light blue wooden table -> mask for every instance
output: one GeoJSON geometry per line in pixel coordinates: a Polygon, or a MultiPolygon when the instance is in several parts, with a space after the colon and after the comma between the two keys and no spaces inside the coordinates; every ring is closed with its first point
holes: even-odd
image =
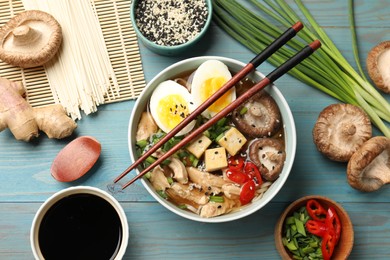
{"type": "MultiPolygon", "coordinates": [[[[285,185],[277,196],[264,208],[252,215],[238,221],[220,224],[204,224],[184,219],[170,212],[156,202],[147,192],[140,183],[136,183],[120,193],[115,195],[125,210],[128,218],[130,233],[129,244],[125,259],[278,259],[279,257],[274,245],[274,226],[283,209],[292,201],[306,195],[313,194],[324,195],[341,203],[348,212],[354,225],[355,243],[350,259],[390,259],[390,187],[384,187],[379,191],[371,193],[362,193],[351,188],[346,179],[346,164],[333,162],[325,158],[318,153],[312,141],[311,131],[319,112],[326,106],[337,101],[287,75],[276,82],[291,107],[296,122],[298,141],[296,159],[291,173],[285,185]]],[[[44,200],[56,192],[66,187],[78,185],[88,185],[107,190],[106,186],[130,164],[127,143],[127,129],[129,117],[135,101],[125,102],[101,106],[98,113],[84,118],[80,121],[75,135],[65,140],[50,140],[43,135],[32,143],[16,142],[8,130],[0,134],[0,259],[32,259],[29,237],[31,223],[35,213],[44,200]],[[51,177],[49,169],[54,158],[63,147],[74,138],[83,135],[92,135],[102,143],[102,154],[97,164],[89,174],[74,183],[59,183],[51,177]]],[[[204,55],[217,55],[237,59],[247,63],[254,55],[232,39],[213,23],[209,31],[200,44],[190,54],[177,57],[162,57],[150,52],[141,45],[141,51],[146,80],[150,81],[160,70],[177,61],[190,57],[204,55]]],[[[381,41],[390,39],[390,0],[355,0],[356,23],[361,58],[364,62],[368,50],[381,41]]],[[[350,62],[353,62],[348,17],[347,0],[306,0],[304,2],[350,62]]],[[[266,62],[259,69],[266,74],[274,68],[266,62]]]]}

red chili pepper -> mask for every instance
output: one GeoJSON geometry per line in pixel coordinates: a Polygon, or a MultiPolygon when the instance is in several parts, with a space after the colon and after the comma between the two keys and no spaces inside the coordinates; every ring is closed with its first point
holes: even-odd
{"type": "Polygon", "coordinates": [[[242,171],[245,162],[243,157],[239,155],[234,155],[236,156],[230,156],[228,159],[228,167],[233,170],[242,171]]]}
{"type": "Polygon", "coordinates": [[[315,220],[324,222],[327,214],[327,212],[321,205],[317,200],[312,199],[308,201],[306,205],[306,208],[310,217],[315,220]]]}
{"type": "Polygon", "coordinates": [[[313,220],[308,220],[305,225],[307,231],[317,236],[322,237],[327,233],[327,227],[324,222],[317,221],[313,220]]]}
{"type": "Polygon", "coordinates": [[[228,169],[226,172],[226,174],[227,178],[236,183],[241,185],[245,183],[249,180],[249,177],[244,173],[243,172],[231,169],[228,169]]]}
{"type": "Polygon", "coordinates": [[[254,181],[252,180],[250,180],[244,184],[241,188],[240,195],[240,201],[242,205],[244,205],[250,202],[251,202],[255,195],[256,189],[256,185],[254,181]]]}
{"type": "Polygon", "coordinates": [[[254,180],[256,184],[256,186],[260,186],[262,183],[263,182],[261,176],[260,172],[257,166],[252,162],[248,161],[249,162],[246,162],[244,167],[244,171],[248,176],[249,178],[254,180]]]}
{"type": "Polygon", "coordinates": [[[335,245],[336,245],[335,238],[335,236],[330,234],[331,233],[325,233],[325,234],[322,239],[321,245],[321,249],[323,257],[324,260],[330,260],[331,257],[333,253],[335,245]]]}
{"type": "Polygon", "coordinates": [[[325,224],[328,230],[331,229],[334,231],[335,237],[335,244],[337,244],[339,240],[341,233],[341,223],[338,215],[337,214],[337,213],[333,207],[329,207],[326,215],[325,224]]]}

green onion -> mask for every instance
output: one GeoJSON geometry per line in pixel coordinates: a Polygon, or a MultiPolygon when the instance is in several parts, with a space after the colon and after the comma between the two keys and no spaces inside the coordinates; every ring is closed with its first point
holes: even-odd
{"type": "Polygon", "coordinates": [[[158,190],[157,192],[162,198],[167,199],[168,199],[168,195],[162,190],[158,190]]]}
{"type": "Polygon", "coordinates": [[[156,160],[157,159],[151,156],[148,157],[144,160],[149,164],[151,164],[155,162],[156,160]]]}
{"type": "Polygon", "coordinates": [[[147,179],[150,179],[151,177],[151,172],[147,172],[143,177],[147,179]]]}
{"type": "Polygon", "coordinates": [[[148,145],[148,141],[146,140],[140,140],[136,142],[136,145],[143,149],[144,148],[148,145]]]}
{"type": "Polygon", "coordinates": [[[321,244],[321,239],[318,237],[308,232],[306,232],[305,227],[306,222],[310,219],[305,206],[303,206],[285,219],[284,224],[283,234],[282,241],[283,245],[293,254],[293,259],[322,259],[321,244]]]}
{"type": "Polygon", "coordinates": [[[244,108],[243,106],[239,113],[240,115],[244,115],[248,110],[248,108],[244,106],[244,108]]]}
{"type": "Polygon", "coordinates": [[[224,137],[224,135],[226,134],[222,133],[216,137],[215,140],[217,142],[224,137]]]}
{"type": "Polygon", "coordinates": [[[170,185],[174,182],[173,178],[171,177],[167,177],[167,180],[170,185]]]}
{"type": "Polygon", "coordinates": [[[224,197],[222,196],[210,196],[210,201],[218,203],[223,203],[224,201],[224,197]]]}
{"type": "Polygon", "coordinates": [[[186,204],[182,204],[177,206],[179,207],[177,208],[183,209],[187,209],[187,205],[186,204]]]}
{"type": "Polygon", "coordinates": [[[197,167],[197,166],[199,162],[200,161],[196,158],[194,158],[193,162],[192,160],[192,165],[193,167],[197,167]]]}
{"type": "Polygon", "coordinates": [[[279,66],[303,47],[317,38],[322,42],[322,47],[288,73],[305,83],[343,102],[359,106],[366,112],[375,126],[386,136],[390,138],[390,129],[388,125],[390,121],[390,104],[365,77],[360,67],[356,45],[356,35],[354,30],[353,11],[353,1],[349,0],[349,12],[355,58],[361,75],[351,66],[303,4],[301,0],[295,0],[296,5],[303,17],[299,16],[296,11],[283,0],[267,0],[261,1],[257,0],[243,1],[239,2],[235,0],[213,0],[214,21],[229,34],[242,44],[254,52],[259,53],[276,38],[283,33],[282,28],[288,27],[300,20],[309,21],[295,38],[291,40],[267,60],[275,66],[279,66]]]}

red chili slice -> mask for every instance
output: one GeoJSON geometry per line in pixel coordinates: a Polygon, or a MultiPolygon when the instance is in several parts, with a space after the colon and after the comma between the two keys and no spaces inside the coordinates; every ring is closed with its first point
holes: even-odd
{"type": "Polygon", "coordinates": [[[247,175],[244,173],[243,172],[231,169],[228,169],[226,172],[226,174],[227,178],[236,183],[241,185],[242,184],[246,183],[249,179],[247,175]]]}
{"type": "Polygon", "coordinates": [[[337,213],[333,207],[329,207],[326,215],[325,224],[327,228],[327,229],[331,229],[334,231],[335,237],[335,244],[337,244],[339,240],[341,233],[341,223],[338,215],[337,214],[337,213]]]}
{"type": "Polygon", "coordinates": [[[325,233],[325,234],[322,239],[321,245],[321,249],[323,257],[324,260],[330,260],[331,257],[333,253],[335,245],[336,245],[335,240],[335,236],[334,236],[329,233],[325,233]]]}
{"type": "Polygon", "coordinates": [[[255,195],[256,189],[256,185],[254,181],[252,180],[250,180],[244,184],[241,188],[240,195],[240,201],[242,205],[249,204],[247,203],[251,202],[255,195]]]}
{"type": "Polygon", "coordinates": [[[233,170],[242,171],[242,170],[244,166],[244,159],[243,157],[239,155],[234,155],[236,156],[230,156],[228,159],[228,167],[233,170]]]}
{"type": "Polygon", "coordinates": [[[308,220],[305,225],[307,231],[317,236],[322,237],[327,233],[327,227],[324,222],[317,221],[313,220],[308,220]]]}
{"type": "Polygon", "coordinates": [[[244,171],[248,176],[249,178],[254,180],[256,184],[256,186],[260,186],[262,183],[263,182],[261,176],[260,172],[257,166],[253,163],[249,161],[247,162],[246,162],[244,167],[244,171]]]}
{"type": "Polygon", "coordinates": [[[327,214],[327,212],[321,205],[317,200],[312,199],[308,201],[306,205],[306,208],[310,217],[315,220],[324,222],[327,214]]]}

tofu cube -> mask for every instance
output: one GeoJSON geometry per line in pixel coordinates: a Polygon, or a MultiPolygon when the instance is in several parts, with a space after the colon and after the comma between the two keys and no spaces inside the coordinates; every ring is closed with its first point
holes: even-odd
{"type": "Polygon", "coordinates": [[[243,134],[238,130],[233,127],[226,131],[224,135],[218,142],[218,144],[225,148],[228,152],[230,155],[234,156],[243,146],[247,141],[247,140],[243,134]]]}
{"type": "Polygon", "coordinates": [[[203,154],[212,142],[208,137],[204,135],[201,135],[198,137],[186,147],[186,151],[187,150],[199,159],[203,154]]]}
{"type": "Polygon", "coordinates": [[[221,169],[227,167],[228,164],[227,161],[226,151],[224,147],[217,147],[219,148],[207,149],[205,152],[205,170],[208,171],[213,171],[221,169]]]}

